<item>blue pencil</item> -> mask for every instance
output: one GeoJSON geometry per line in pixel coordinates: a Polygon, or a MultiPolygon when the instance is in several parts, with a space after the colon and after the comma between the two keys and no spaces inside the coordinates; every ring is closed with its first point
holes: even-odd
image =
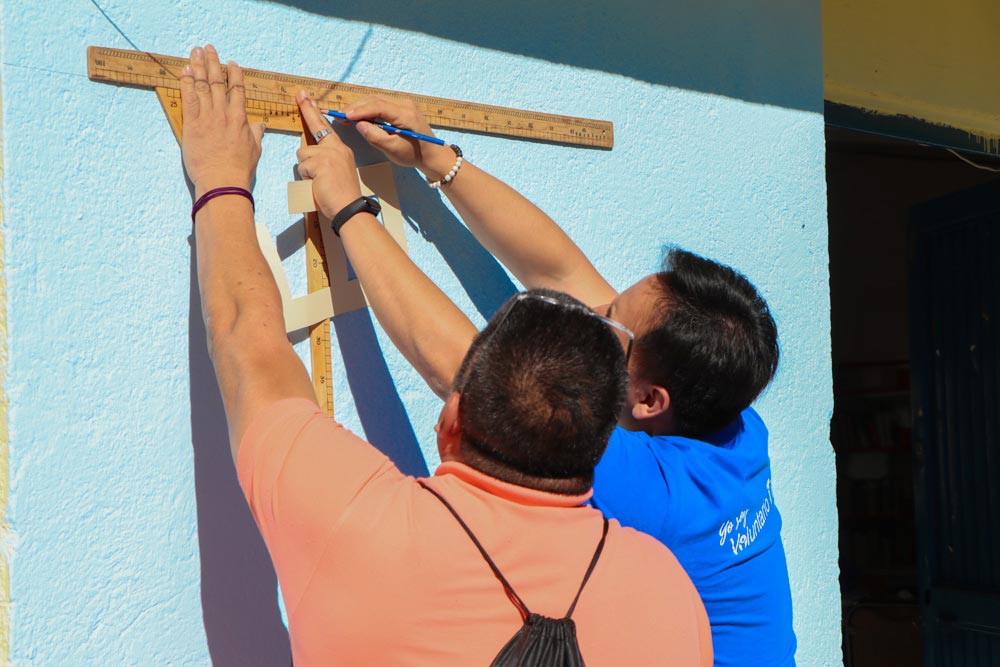
{"type": "MultiPolygon", "coordinates": [[[[390,124],[383,121],[368,121],[387,132],[396,134],[410,138],[424,141],[438,145],[445,145],[445,141],[435,137],[414,132],[406,129],[394,127],[390,124]]],[[[337,111],[329,110],[322,113],[331,118],[353,122],[357,122],[350,119],[344,114],[337,111]]]]}

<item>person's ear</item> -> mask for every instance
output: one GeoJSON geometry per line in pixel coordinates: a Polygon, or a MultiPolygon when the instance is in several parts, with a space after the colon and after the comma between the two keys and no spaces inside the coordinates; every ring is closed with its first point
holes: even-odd
{"type": "Polygon", "coordinates": [[[435,426],[437,437],[439,453],[442,461],[451,460],[459,460],[461,445],[461,427],[459,409],[459,404],[461,395],[457,392],[452,392],[446,400],[435,426]]]}
{"type": "Polygon", "coordinates": [[[635,387],[636,395],[631,407],[632,417],[638,421],[645,421],[657,418],[664,414],[669,409],[671,401],[668,391],[662,386],[644,382],[635,387]]]}

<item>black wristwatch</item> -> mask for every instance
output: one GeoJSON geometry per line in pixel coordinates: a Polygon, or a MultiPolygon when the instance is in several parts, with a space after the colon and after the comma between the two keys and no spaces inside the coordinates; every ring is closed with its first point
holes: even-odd
{"type": "Polygon", "coordinates": [[[338,237],[340,236],[340,229],[353,217],[359,213],[367,212],[377,217],[381,210],[380,202],[374,197],[363,196],[345,206],[331,221],[331,228],[338,237]]]}

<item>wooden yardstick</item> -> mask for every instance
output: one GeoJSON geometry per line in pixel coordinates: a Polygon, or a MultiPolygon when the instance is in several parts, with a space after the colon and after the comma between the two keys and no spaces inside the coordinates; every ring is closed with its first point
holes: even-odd
{"type": "MultiPolygon", "coordinates": [[[[322,110],[340,110],[354,101],[372,95],[413,100],[432,126],[607,149],[614,147],[612,122],[521,110],[407,93],[245,68],[244,73],[248,114],[254,122],[264,121],[273,130],[301,133],[302,128],[294,95],[302,88],[314,99],[322,110]]],[[[168,112],[170,105],[180,106],[179,76],[188,59],[136,51],[90,46],[87,50],[89,79],[96,81],[155,89],[168,112]]]]}
{"type": "MultiPolygon", "coordinates": [[[[313,142],[302,121],[294,97],[300,88],[316,101],[321,110],[339,111],[356,100],[372,95],[413,100],[431,126],[589,147],[611,149],[614,141],[612,122],[550,114],[426,96],[252,69],[244,68],[246,106],[250,122],[262,122],[272,131],[302,134],[303,142],[313,142]]],[[[155,90],[176,138],[181,139],[182,121],[179,76],[189,59],[130,50],[91,46],[87,50],[88,77],[95,81],[155,90]]],[[[330,323],[328,319],[310,327],[311,374],[319,405],[333,418],[332,357],[330,323]]],[[[307,289],[311,292],[330,286],[325,250],[316,213],[306,213],[307,289]]]]}

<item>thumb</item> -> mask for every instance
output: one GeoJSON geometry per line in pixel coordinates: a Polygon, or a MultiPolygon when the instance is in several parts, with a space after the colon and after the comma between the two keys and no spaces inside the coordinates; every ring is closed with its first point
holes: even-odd
{"type": "Polygon", "coordinates": [[[367,121],[358,121],[355,126],[357,130],[366,140],[372,146],[383,150],[387,148],[386,142],[393,138],[390,134],[379,127],[367,121]]]}

